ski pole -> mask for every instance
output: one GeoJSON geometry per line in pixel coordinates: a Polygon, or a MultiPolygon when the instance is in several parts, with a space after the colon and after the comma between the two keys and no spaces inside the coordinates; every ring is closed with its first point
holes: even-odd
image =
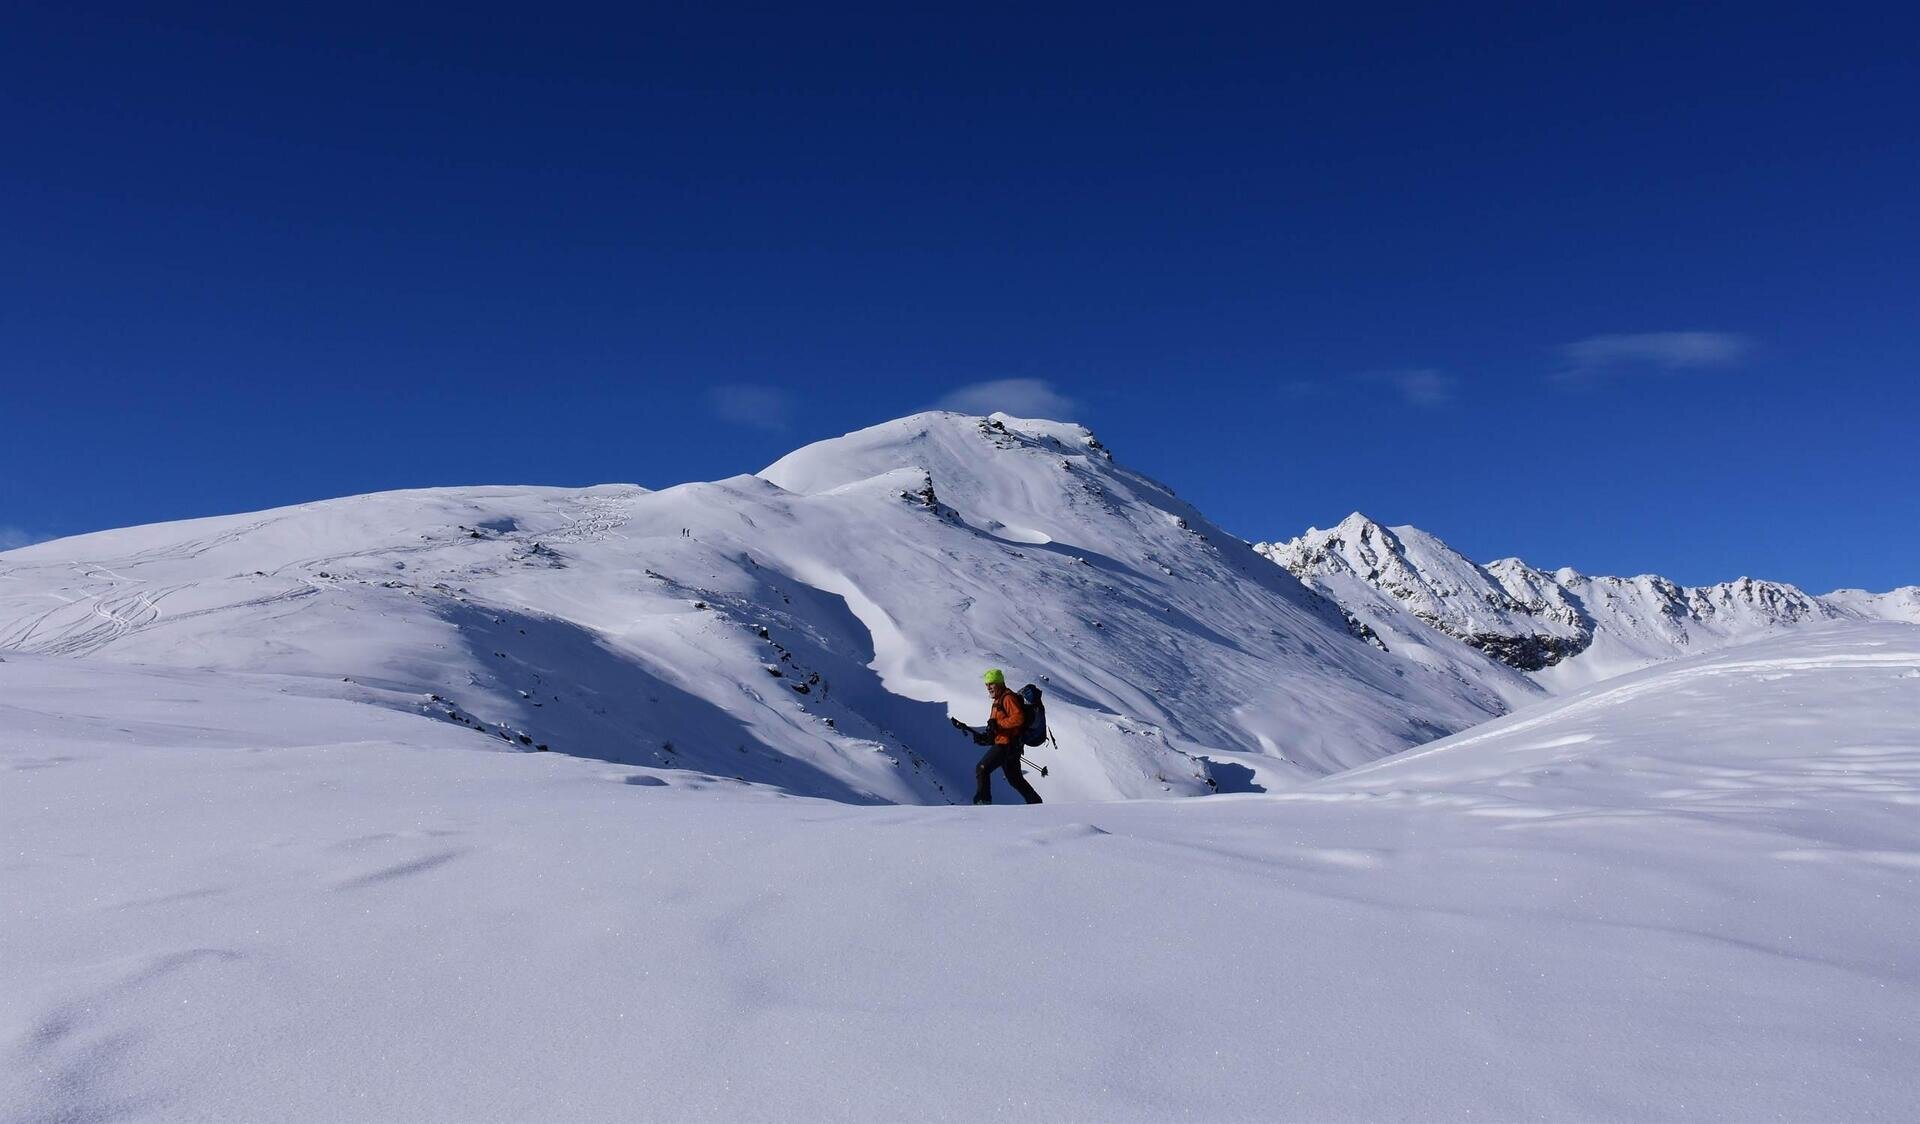
{"type": "Polygon", "coordinates": [[[1043,778],[1048,776],[1048,768],[1043,765],[1037,765],[1026,758],[1023,755],[1021,759],[1022,763],[1030,768],[1036,769],[1043,778]]]}

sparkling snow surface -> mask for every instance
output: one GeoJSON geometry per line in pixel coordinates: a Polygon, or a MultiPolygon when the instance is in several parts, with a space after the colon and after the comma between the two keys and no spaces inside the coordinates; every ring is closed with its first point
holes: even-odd
{"type": "MultiPolygon", "coordinates": [[[[1847,623],[1658,666],[1290,793],[1012,808],[880,807],[802,798],[704,771],[485,749],[489,739],[439,717],[332,695],[312,676],[153,668],[8,652],[0,668],[0,1117],[8,1120],[1009,1119],[1912,1119],[1920,1109],[1920,721],[1920,626],[1847,623]]],[[[137,620],[138,597],[108,609],[137,620]]]]}

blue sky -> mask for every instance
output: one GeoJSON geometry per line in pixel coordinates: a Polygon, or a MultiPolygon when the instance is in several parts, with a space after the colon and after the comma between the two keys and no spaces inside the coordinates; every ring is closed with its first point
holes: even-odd
{"type": "Polygon", "coordinates": [[[1470,554],[1707,582],[1749,573],[1824,588],[1918,583],[1920,237],[1917,19],[1899,7],[1791,10],[1735,5],[1386,9],[1056,6],[444,9],[333,5],[301,12],[22,4],[0,17],[0,543],[394,487],[491,482],[668,484],[755,470],[795,445],[942,402],[1067,413],[1245,537],[1283,537],[1354,511],[1431,529],[1470,554]]]}

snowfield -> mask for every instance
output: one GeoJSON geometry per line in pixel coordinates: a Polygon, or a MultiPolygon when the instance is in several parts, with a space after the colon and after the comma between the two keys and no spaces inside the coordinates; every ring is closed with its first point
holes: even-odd
{"type": "Polygon", "coordinates": [[[1920,1118],[1920,628],[1915,589],[1812,597],[1766,582],[1701,588],[1471,563],[1426,534],[1353,520],[1262,552],[1228,534],[1075,425],[929,412],[807,447],[752,475],[665,489],[484,487],[395,492],[90,535],[0,553],[0,1112],[5,1121],[208,1120],[1907,1120],[1920,1118]],[[982,721],[987,665],[1044,684],[1058,743],[1029,753],[1049,768],[1040,807],[966,807],[978,751],[947,720],[982,721]]]}
{"type": "Polygon", "coordinates": [[[1920,626],[1847,622],[1653,668],[1540,705],[1390,760],[1279,794],[1001,808],[865,806],[805,797],[700,771],[514,751],[443,719],[331,696],[311,677],[131,666],[11,652],[0,665],[0,817],[6,919],[0,951],[0,1116],[10,1120],[1437,1119],[1908,1120],[1920,1110],[1914,1018],[1920,999],[1920,626]]]}

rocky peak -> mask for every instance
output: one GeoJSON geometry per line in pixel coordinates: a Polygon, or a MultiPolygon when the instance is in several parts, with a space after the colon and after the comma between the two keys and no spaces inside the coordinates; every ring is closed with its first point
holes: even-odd
{"type": "Polygon", "coordinates": [[[1383,595],[1401,612],[1514,668],[1537,673],[1600,646],[1609,652],[1603,661],[1610,670],[1638,666],[1706,645],[1715,646],[1773,629],[1838,618],[1920,618],[1920,596],[1842,591],[1821,599],[1790,584],[1745,577],[1711,586],[1687,587],[1660,575],[1589,576],[1567,567],[1547,573],[1509,556],[1480,567],[1429,533],[1408,526],[1388,528],[1356,512],[1330,530],[1311,529],[1296,539],[1255,548],[1363,619],[1356,581],[1383,595]]]}
{"type": "Polygon", "coordinates": [[[1341,583],[1356,580],[1374,588],[1423,623],[1514,668],[1532,671],[1556,663],[1583,649],[1592,635],[1578,609],[1543,575],[1516,562],[1503,574],[1481,567],[1430,534],[1410,526],[1388,528],[1356,511],[1329,530],[1312,529],[1295,539],[1256,547],[1261,553],[1339,602],[1341,583]]]}

